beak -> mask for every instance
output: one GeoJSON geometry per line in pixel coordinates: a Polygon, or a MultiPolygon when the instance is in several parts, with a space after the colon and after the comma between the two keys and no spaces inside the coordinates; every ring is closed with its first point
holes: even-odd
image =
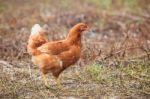
{"type": "Polygon", "coordinates": [[[89,26],[87,26],[85,30],[85,32],[89,32],[90,30],[89,26]]]}
{"type": "Polygon", "coordinates": [[[90,27],[88,25],[86,30],[89,31],[90,29],[90,27]]]}

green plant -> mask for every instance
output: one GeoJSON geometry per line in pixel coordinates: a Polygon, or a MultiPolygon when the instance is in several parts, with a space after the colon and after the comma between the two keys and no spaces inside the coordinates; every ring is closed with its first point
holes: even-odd
{"type": "Polygon", "coordinates": [[[87,71],[90,76],[91,74],[91,76],[94,80],[98,80],[98,82],[101,78],[101,74],[100,76],[101,72],[102,66],[99,65],[95,63],[92,64],[88,66],[87,65],[86,71],[87,71]]]}
{"type": "Polygon", "coordinates": [[[6,5],[2,3],[0,3],[0,12],[2,12],[6,9],[6,5]]]}
{"type": "MultiPolygon", "coordinates": [[[[118,60],[118,64],[117,65],[112,67],[107,64],[109,66],[103,66],[99,64],[93,63],[92,64],[87,66],[86,68],[86,72],[90,75],[88,79],[94,80],[95,82],[102,83],[108,86],[109,86],[109,88],[115,89],[116,87],[118,88],[122,88],[122,92],[123,90],[126,91],[122,93],[130,94],[131,92],[134,93],[141,92],[139,93],[149,94],[150,88],[149,84],[150,82],[149,75],[150,77],[150,69],[149,67],[150,63],[148,61],[140,60],[135,61],[131,62],[131,60],[129,63],[123,62],[118,60]]],[[[116,90],[118,90],[117,88],[116,90]]]]}
{"type": "Polygon", "coordinates": [[[111,0],[88,0],[86,1],[97,6],[98,7],[105,8],[103,9],[108,9],[111,5],[111,0]]]}

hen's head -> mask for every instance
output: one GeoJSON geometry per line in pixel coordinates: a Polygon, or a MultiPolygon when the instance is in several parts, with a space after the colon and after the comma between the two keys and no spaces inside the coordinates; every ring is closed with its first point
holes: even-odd
{"type": "Polygon", "coordinates": [[[87,24],[83,23],[79,23],[75,25],[72,29],[74,29],[75,31],[84,32],[82,31],[87,31],[89,28],[87,24]]]}
{"type": "Polygon", "coordinates": [[[89,29],[89,28],[87,24],[83,23],[79,23],[77,24],[70,29],[72,30],[70,30],[68,35],[66,39],[68,41],[72,43],[76,43],[81,44],[81,40],[82,32],[90,30],[89,29]]]}

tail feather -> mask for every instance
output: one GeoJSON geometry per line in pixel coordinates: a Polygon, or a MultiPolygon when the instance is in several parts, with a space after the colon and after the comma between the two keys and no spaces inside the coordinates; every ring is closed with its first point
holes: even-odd
{"type": "Polygon", "coordinates": [[[42,52],[38,50],[37,49],[37,48],[46,43],[47,41],[48,43],[48,41],[45,36],[44,34],[43,36],[44,31],[40,26],[39,24],[35,24],[31,29],[31,35],[30,36],[32,37],[29,37],[27,48],[28,53],[31,55],[36,56],[34,55],[38,55],[42,52]]]}
{"type": "Polygon", "coordinates": [[[31,29],[31,35],[34,35],[42,31],[42,29],[40,25],[39,24],[35,24],[31,29]]]}

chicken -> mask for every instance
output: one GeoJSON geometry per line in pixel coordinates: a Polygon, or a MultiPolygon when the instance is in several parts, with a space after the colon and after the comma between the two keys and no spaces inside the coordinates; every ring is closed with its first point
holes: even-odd
{"type": "Polygon", "coordinates": [[[81,45],[81,40],[82,32],[83,32],[89,29],[87,25],[83,23],[80,23],[71,28],[66,38],[63,40],[56,41],[50,42],[44,37],[44,30],[37,24],[33,26],[31,30],[31,34],[28,41],[27,49],[28,53],[32,56],[32,61],[35,65],[39,66],[41,73],[42,71],[42,76],[45,86],[48,87],[48,83],[46,78],[46,74],[50,72],[52,73],[52,74],[56,79],[58,85],[61,86],[59,79],[59,76],[61,72],[70,66],[76,63],[80,57],[82,44],[81,45]]]}

